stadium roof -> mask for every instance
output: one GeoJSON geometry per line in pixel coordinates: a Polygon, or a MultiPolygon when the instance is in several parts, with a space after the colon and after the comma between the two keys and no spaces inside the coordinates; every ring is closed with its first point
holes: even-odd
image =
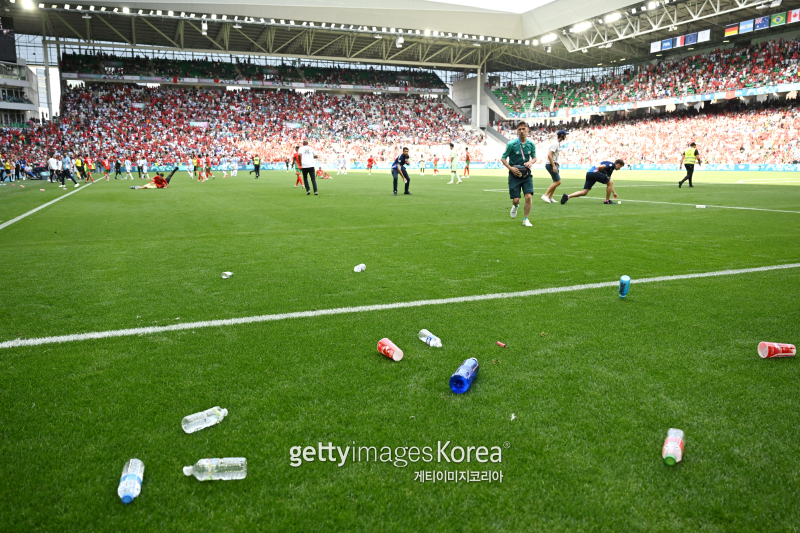
{"type": "MultiPolygon", "coordinates": [[[[132,1],[108,0],[86,5],[18,0],[11,5],[17,33],[42,34],[44,26],[49,37],[122,48],[164,47],[204,53],[254,54],[281,57],[414,66],[472,71],[479,66],[489,72],[551,68],[579,68],[627,64],[652,58],[650,42],[710,29],[712,44],[722,42],[726,24],[800,7],[800,0],[774,1],[733,0],[645,1],[631,4],[630,0],[523,0],[494,7],[485,0],[407,0],[400,4],[386,0],[294,0],[289,5],[283,0],[241,0],[231,3],[203,1],[132,1]]],[[[789,29],[780,27],[761,31],[758,36],[789,29]]]]}

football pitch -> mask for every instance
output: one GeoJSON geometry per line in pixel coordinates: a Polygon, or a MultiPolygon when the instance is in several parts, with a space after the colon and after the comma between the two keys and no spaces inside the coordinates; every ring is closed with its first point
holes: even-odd
{"type": "MultiPolygon", "coordinates": [[[[411,195],[394,197],[388,171],[357,172],[318,181],[319,197],[294,188],[294,172],[272,171],[198,183],[179,171],[167,190],[130,190],[143,181],[102,181],[76,190],[39,182],[0,187],[0,226],[60,196],[70,195],[0,230],[0,263],[4,268],[0,302],[0,394],[3,466],[0,471],[0,531],[796,531],[800,522],[800,360],[758,358],[758,341],[800,343],[800,266],[800,211],[800,176],[786,173],[696,172],[694,188],[677,188],[682,173],[621,171],[613,175],[622,204],[603,206],[604,187],[560,206],[539,199],[551,180],[537,170],[530,229],[510,217],[505,172],[479,171],[459,185],[446,185],[450,175],[423,176],[411,169],[411,195]],[[183,475],[182,467],[210,457],[247,457],[248,474],[242,481],[200,481],[183,475]],[[116,493],[124,461],[136,457],[146,464],[141,495],[126,507],[116,493]],[[215,406],[229,409],[222,423],[193,434],[183,434],[182,417],[215,406]],[[673,468],[663,465],[660,451],[669,427],[686,431],[685,459],[673,468]],[[448,387],[449,376],[469,357],[477,357],[481,369],[467,394],[455,395],[448,387]],[[386,336],[406,352],[396,363],[375,349],[386,336]],[[443,349],[428,347],[416,337],[424,327],[442,339],[443,349]],[[614,285],[623,274],[632,277],[630,293],[623,301],[614,285]],[[691,275],[774,266],[789,268],[697,277],[691,275]],[[683,276],[637,284],[637,279],[683,276]]],[[[583,188],[582,171],[566,171],[556,196],[583,188]]]]}

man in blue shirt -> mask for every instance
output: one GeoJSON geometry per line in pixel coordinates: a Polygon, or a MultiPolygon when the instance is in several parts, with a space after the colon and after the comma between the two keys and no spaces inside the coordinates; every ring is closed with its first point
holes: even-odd
{"type": "Polygon", "coordinates": [[[617,159],[613,163],[609,161],[603,161],[597,165],[592,167],[586,174],[586,180],[582,191],[578,191],[568,195],[563,193],[561,200],[561,204],[565,204],[571,197],[585,196],[591,190],[595,183],[601,183],[606,185],[606,199],[604,204],[615,204],[610,198],[612,194],[615,199],[619,198],[613,187],[613,180],[611,180],[611,176],[615,170],[620,170],[625,164],[622,159],[617,159]]]}
{"type": "Polygon", "coordinates": [[[65,183],[66,177],[73,181],[75,187],[78,187],[78,183],[72,175],[71,170],[72,161],[68,153],[63,156],[62,163],[61,183],[62,188],[66,188],[65,183]]]}
{"type": "Polygon", "coordinates": [[[409,165],[410,163],[409,148],[404,147],[401,155],[394,159],[391,167],[391,171],[393,178],[393,185],[394,195],[397,196],[398,175],[402,174],[405,185],[405,190],[404,194],[410,195],[409,189],[410,181],[409,175],[404,165],[409,165]]]}

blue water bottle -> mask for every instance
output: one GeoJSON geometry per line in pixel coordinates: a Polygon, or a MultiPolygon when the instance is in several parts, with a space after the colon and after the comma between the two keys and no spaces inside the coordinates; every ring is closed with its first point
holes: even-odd
{"type": "Polygon", "coordinates": [[[620,298],[625,298],[629,292],[631,279],[628,275],[623,275],[620,280],[619,288],[619,292],[620,298]]]}
{"type": "Polygon", "coordinates": [[[469,389],[479,370],[479,365],[476,358],[470,358],[465,360],[455,373],[450,377],[449,385],[452,391],[457,394],[463,394],[469,389]]]}

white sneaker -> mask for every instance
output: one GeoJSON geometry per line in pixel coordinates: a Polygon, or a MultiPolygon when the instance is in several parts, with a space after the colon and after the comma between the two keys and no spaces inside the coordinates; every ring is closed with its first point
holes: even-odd
{"type": "Polygon", "coordinates": [[[532,225],[532,223],[528,220],[530,219],[524,219],[523,222],[523,226],[526,226],[531,227],[532,225]]]}
{"type": "Polygon", "coordinates": [[[456,183],[458,184],[462,183],[462,180],[458,179],[460,180],[456,183]]]}
{"type": "Polygon", "coordinates": [[[512,219],[516,218],[517,214],[518,207],[517,205],[513,205],[510,212],[510,215],[512,219]]]}
{"type": "Polygon", "coordinates": [[[77,183],[73,186],[75,187],[79,187],[80,185],[81,184],[77,183]]]}
{"type": "Polygon", "coordinates": [[[547,196],[542,194],[541,199],[544,201],[548,203],[552,203],[552,200],[547,196]]]}
{"type": "Polygon", "coordinates": [[[451,181],[446,184],[453,184],[453,181],[451,181]]]}

